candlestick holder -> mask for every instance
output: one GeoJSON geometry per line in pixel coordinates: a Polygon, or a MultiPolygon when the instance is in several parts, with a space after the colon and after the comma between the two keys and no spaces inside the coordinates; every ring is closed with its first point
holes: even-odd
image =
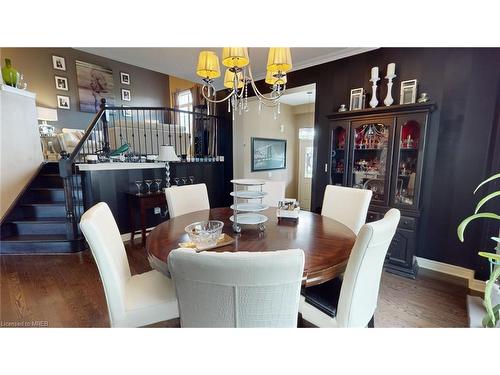
{"type": "Polygon", "coordinates": [[[389,106],[393,104],[394,100],[392,96],[392,87],[393,83],[392,80],[396,77],[395,73],[394,75],[389,75],[385,77],[388,81],[387,86],[387,95],[385,99],[384,100],[384,104],[387,106],[389,106]]]}
{"type": "Polygon", "coordinates": [[[376,96],[377,85],[377,81],[378,81],[381,79],[377,77],[377,78],[372,77],[370,80],[372,83],[372,97],[369,103],[372,108],[374,108],[377,106],[378,102],[378,100],[376,96]]]}

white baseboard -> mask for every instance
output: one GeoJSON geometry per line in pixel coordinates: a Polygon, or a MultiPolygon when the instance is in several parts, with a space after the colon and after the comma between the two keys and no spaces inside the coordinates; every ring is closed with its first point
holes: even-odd
{"type": "Polygon", "coordinates": [[[419,266],[419,267],[450,275],[462,278],[467,280],[468,284],[468,288],[475,291],[484,292],[485,286],[485,281],[475,279],[475,274],[474,270],[469,269],[462,267],[449,264],[428,259],[419,257],[415,257],[419,266]]]}
{"type": "MultiPolygon", "coordinates": [[[[121,234],[121,238],[123,242],[125,242],[130,241],[131,233],[124,233],[126,234],[121,234]]],[[[139,232],[134,235],[134,241],[138,236],[139,238],[141,237],[141,233],[139,232]]],[[[147,228],[147,231],[149,231],[155,228],[156,227],[151,227],[147,228]]]]}

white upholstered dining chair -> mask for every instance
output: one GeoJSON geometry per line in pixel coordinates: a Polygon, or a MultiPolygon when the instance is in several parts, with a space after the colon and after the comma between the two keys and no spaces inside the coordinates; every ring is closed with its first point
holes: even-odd
{"type": "Polygon", "coordinates": [[[365,223],[368,210],[372,195],[372,190],[351,188],[347,187],[332,185],[327,185],[325,191],[321,215],[331,218],[340,222],[348,227],[357,235],[364,222],[365,223]]]}
{"type": "Polygon", "coordinates": [[[346,270],[344,275],[336,308],[336,315],[332,316],[328,314],[307,302],[305,296],[301,296],[299,311],[305,320],[319,327],[367,327],[372,320],[376,309],[381,275],[386,254],[400,220],[400,211],[393,208],[386,213],[383,219],[363,225],[359,233],[349,258],[346,270]]]}
{"type": "Polygon", "coordinates": [[[204,183],[200,184],[196,184],[180,186],[175,186],[165,189],[166,200],[170,218],[172,218],[197,211],[210,209],[208,194],[206,185],[204,183]]]}
{"type": "Polygon", "coordinates": [[[80,227],[90,248],[97,265],[103,283],[110,321],[112,327],[138,327],[178,317],[178,306],[172,281],[159,272],[155,270],[131,276],[128,260],[120,234],[112,213],[106,203],[101,202],[91,208],[83,214],[80,223],[80,227]]]}
{"type": "Polygon", "coordinates": [[[181,327],[297,327],[298,308],[304,265],[304,253],[302,249],[262,252],[204,252],[198,253],[188,249],[176,249],[169,254],[168,261],[169,270],[173,278],[178,299],[181,327]]]}

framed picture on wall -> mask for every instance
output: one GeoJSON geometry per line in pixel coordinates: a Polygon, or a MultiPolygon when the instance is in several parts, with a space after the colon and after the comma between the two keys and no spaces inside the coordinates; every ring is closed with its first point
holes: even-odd
{"type": "Polygon", "coordinates": [[[120,72],[120,78],[121,84],[128,85],[130,85],[130,76],[129,74],[124,72],[120,72]]]}
{"type": "Polygon", "coordinates": [[[97,113],[100,109],[101,101],[104,97],[108,106],[114,106],[115,101],[114,92],[114,87],[113,74],[112,70],[106,68],[101,66],[77,60],[76,63],[78,90],[80,106],[80,111],[85,112],[97,113]]]}
{"type": "Polygon", "coordinates": [[[69,96],[67,96],[57,95],[57,102],[58,108],[65,109],[70,109],[70,100],[69,96]]]}
{"type": "Polygon", "coordinates": [[[66,71],[66,69],[65,58],[60,56],[52,55],[53,67],[53,69],[64,71],[66,71]]]}
{"type": "Polygon", "coordinates": [[[251,137],[251,170],[252,172],[282,169],[286,169],[286,140],[279,139],[259,138],[251,137]]]}
{"type": "Polygon", "coordinates": [[[121,99],[124,101],[131,101],[131,94],[130,90],[121,88],[121,99]]]}
{"type": "Polygon", "coordinates": [[[66,77],[56,76],[55,77],[55,83],[56,89],[66,91],[68,91],[68,81],[66,77]]]}

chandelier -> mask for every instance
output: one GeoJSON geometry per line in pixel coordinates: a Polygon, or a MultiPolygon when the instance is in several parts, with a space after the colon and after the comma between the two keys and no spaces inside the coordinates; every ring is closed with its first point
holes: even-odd
{"type": "Polygon", "coordinates": [[[214,80],[221,76],[218,55],[212,51],[200,51],[196,72],[203,80],[202,94],[207,103],[207,111],[210,111],[209,105],[228,101],[228,112],[232,110],[233,118],[236,111],[240,113],[248,111],[248,84],[250,84],[259,101],[259,113],[263,105],[269,107],[277,108],[277,113],[280,113],[280,99],[286,88],[287,78],[286,74],[292,67],[290,48],[270,48],[267,61],[265,82],[271,86],[271,92],[267,95],[262,94],[257,88],[253,77],[247,48],[237,47],[224,47],[222,53],[222,63],[226,68],[223,85],[230,90],[229,94],[221,99],[216,99],[216,90],[214,86],[214,80]]]}

